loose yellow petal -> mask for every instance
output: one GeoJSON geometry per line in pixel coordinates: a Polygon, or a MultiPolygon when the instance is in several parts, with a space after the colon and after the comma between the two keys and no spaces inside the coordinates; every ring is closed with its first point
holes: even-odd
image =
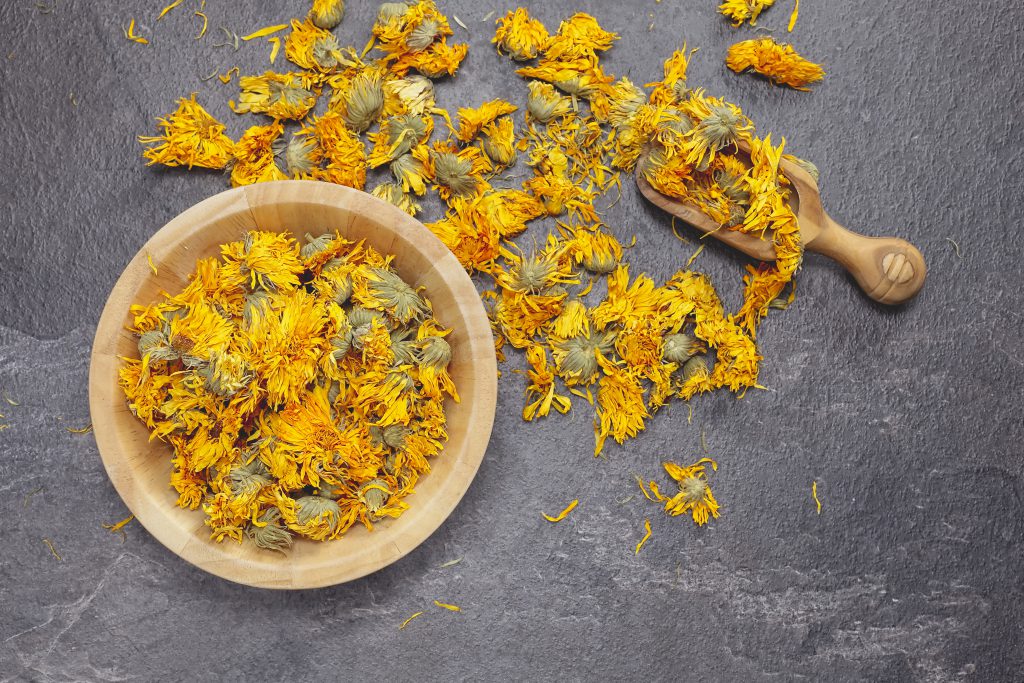
{"type": "Polygon", "coordinates": [[[455,605],[450,604],[442,603],[436,600],[433,603],[437,606],[445,609],[450,611],[459,612],[461,611],[461,608],[455,605]]]}
{"type": "Polygon", "coordinates": [[[158,271],[157,267],[154,262],[151,255],[147,251],[146,256],[148,264],[154,275],[154,276],[158,275],[158,271]]]}
{"type": "Polygon", "coordinates": [[[686,263],[686,268],[689,268],[692,264],[702,252],[705,246],[704,244],[701,244],[697,250],[690,256],[686,263]]]}
{"type": "Polygon", "coordinates": [[[260,29],[241,38],[243,41],[247,41],[258,38],[268,36],[285,29],[290,25],[287,24],[282,24],[278,25],[268,26],[267,27],[260,29]]]}
{"type": "Polygon", "coordinates": [[[643,481],[639,475],[634,475],[637,483],[641,491],[646,498],[650,501],[655,502],[659,502],[657,498],[652,497],[652,495],[646,490],[644,486],[643,481]]]}
{"type": "Polygon", "coordinates": [[[123,31],[126,39],[144,45],[150,42],[145,38],[134,34],[135,22],[134,18],[132,18],[128,26],[123,31]]]}
{"type": "Polygon", "coordinates": [[[58,553],[55,548],[53,542],[49,539],[44,538],[42,541],[49,549],[52,554],[58,561],[62,561],[63,559],[58,553]]]}
{"type": "Polygon", "coordinates": [[[404,621],[403,621],[399,627],[400,630],[404,630],[404,629],[411,621],[424,614],[425,613],[421,611],[413,614],[408,618],[404,621]]]}
{"type": "Polygon", "coordinates": [[[116,533],[121,535],[121,543],[123,544],[127,538],[127,533],[123,530],[125,526],[135,519],[135,517],[133,513],[126,518],[114,524],[102,524],[103,528],[107,529],[112,533],[116,533]]]}
{"type": "Polygon", "coordinates": [[[553,517],[543,513],[542,515],[548,522],[556,523],[564,519],[579,503],[579,499],[574,499],[566,508],[557,515],[553,517]]]}
{"type": "Polygon", "coordinates": [[[93,426],[90,424],[85,427],[81,428],[72,428],[68,427],[64,429],[69,432],[75,434],[85,434],[89,433],[93,430],[93,426]]]}
{"type": "Polygon", "coordinates": [[[208,19],[206,14],[197,10],[194,15],[203,18],[203,24],[201,30],[194,40],[198,40],[202,38],[205,34],[207,30],[208,24],[208,19]]]}
{"type": "Polygon", "coordinates": [[[644,525],[646,533],[637,545],[635,551],[635,555],[638,555],[641,550],[652,535],[652,531],[650,521],[649,519],[645,519],[644,525]]]}
{"type": "Polygon", "coordinates": [[[817,514],[821,514],[822,504],[817,493],[817,483],[815,480],[812,484],[812,496],[817,506],[817,514]]]}
{"type": "Polygon", "coordinates": [[[787,31],[792,32],[795,26],[798,16],[799,10],[800,0],[795,0],[795,4],[791,16],[789,20],[787,31]]]}
{"type": "Polygon", "coordinates": [[[181,4],[184,0],[173,0],[175,1],[163,8],[157,18],[158,22],[161,19],[172,10],[181,4]]]}
{"type": "Polygon", "coordinates": [[[278,55],[281,45],[281,41],[279,37],[273,37],[268,39],[268,42],[272,44],[272,49],[270,55],[270,60],[271,64],[274,64],[278,55]]]}
{"type": "Polygon", "coordinates": [[[239,67],[236,66],[229,70],[224,74],[218,75],[218,79],[223,83],[226,84],[230,82],[233,75],[240,74],[239,67]]]}

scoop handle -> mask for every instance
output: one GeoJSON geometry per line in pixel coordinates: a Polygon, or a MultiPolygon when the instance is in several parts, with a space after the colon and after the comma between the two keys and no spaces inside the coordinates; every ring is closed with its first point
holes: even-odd
{"type": "Polygon", "coordinates": [[[806,246],[808,250],[827,256],[843,265],[870,298],[880,303],[891,305],[902,304],[915,296],[923,286],[927,270],[924,258],[918,249],[903,239],[892,237],[868,237],[848,230],[825,214],[822,221],[821,230],[806,246]]]}

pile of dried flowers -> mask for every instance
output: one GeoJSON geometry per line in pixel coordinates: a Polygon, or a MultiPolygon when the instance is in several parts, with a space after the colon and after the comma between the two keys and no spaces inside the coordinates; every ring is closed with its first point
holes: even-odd
{"type": "Polygon", "coordinates": [[[243,532],[261,547],[281,550],[291,544],[293,534],[315,540],[336,539],[358,520],[371,530],[373,521],[401,515],[408,507],[404,500],[447,439],[444,398],[459,399],[447,369],[451,356],[445,329],[433,318],[430,302],[407,284],[390,268],[391,257],[328,233],[300,245],[287,234],[249,232],[243,240],[222,245],[220,258],[201,259],[185,288],[157,303],[131,307],[140,358],[126,360],[119,377],[133,413],[174,450],[171,484],[179,493],[178,505],[195,509],[202,505],[214,538],[242,539],[243,532]]]}
{"type": "MultiPolygon", "coordinates": [[[[454,116],[435,105],[433,80],[454,75],[468,52],[465,44],[450,44],[451,25],[431,0],[382,3],[367,51],[341,47],[314,9],[309,18],[293,21],[284,48],[293,70],[242,77],[234,111],[265,115],[269,122],[249,128],[237,142],[191,96],[160,121],[160,135],[142,138],[149,163],[229,170],[232,186],[285,178],[313,179],[364,188],[367,168],[389,167],[393,180],[372,187],[372,193],[415,216],[426,193],[433,190],[448,207],[445,216],[426,225],[453,251],[467,270],[484,278],[499,359],[507,345],[524,351],[528,367],[524,419],[532,420],[571,410],[573,394],[594,406],[595,455],[610,437],[620,444],[644,429],[646,420],[669,401],[724,387],[739,393],[757,385],[759,355],[755,341],[759,320],[773,307],[785,307],[787,288],[802,259],[797,223],[789,204],[788,180],[777,170],[784,146],[756,137],[753,125],[736,106],[687,85],[688,52],[679,50],[666,61],[662,80],[642,86],[604,72],[599,58],[618,38],[584,13],[567,18],[553,34],[521,7],[496,20],[496,50],[523,64],[516,72],[527,79],[527,107],[520,120],[512,119],[518,107],[500,99],[458,109],[454,116]],[[748,270],[743,307],[727,314],[708,277],[684,268],[660,285],[623,262],[623,246],[602,220],[596,199],[621,188],[621,174],[638,167],[658,191],[694,204],[728,228],[772,241],[779,259],[748,270]],[[535,218],[554,217],[557,228],[540,243],[525,251],[512,242],[535,218]],[[518,187],[500,186],[503,172],[521,159],[532,171],[518,187]],[[323,114],[312,113],[318,100],[327,100],[323,114]]],[[[702,524],[718,510],[710,491],[680,483],[684,498],[653,496],[702,524]]],[[[706,482],[703,468],[674,468],[673,479],[706,482]]]]}

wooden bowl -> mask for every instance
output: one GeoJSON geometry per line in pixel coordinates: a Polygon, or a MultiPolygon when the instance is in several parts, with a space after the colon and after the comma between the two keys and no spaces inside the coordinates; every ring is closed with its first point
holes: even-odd
{"type": "Polygon", "coordinates": [[[161,228],[133,258],[110,293],[95,335],[90,368],[90,409],[98,448],[111,482],[140,523],[167,548],[197,567],[232,581],[265,588],[296,589],[329,586],[365,576],[403,557],[433,533],[454,509],[476,474],[488,442],[496,406],[497,372],[490,326],[477,290],[455,256],[422,224],[395,207],[365,193],[342,186],[310,181],[281,181],[228,190],[191,207],[161,228]],[[251,229],[317,234],[336,230],[349,239],[363,239],[380,252],[395,255],[395,268],[409,284],[424,286],[440,323],[454,330],[448,338],[454,351],[450,371],[462,401],[446,403],[449,439],[442,452],[431,460],[432,471],[420,480],[403,516],[376,524],[372,533],[358,524],[338,540],[319,543],[298,538],[287,555],[257,548],[250,540],[213,542],[202,511],[177,508],[177,495],[170,486],[171,446],[159,440],[151,440],[148,428],[131,414],[116,375],[124,357],[138,357],[135,337],[128,330],[130,304],[156,302],[162,291],[178,292],[194,269],[197,259],[218,254],[221,243],[237,240],[251,229]],[[147,254],[158,268],[155,275],[148,263],[147,254]]]}

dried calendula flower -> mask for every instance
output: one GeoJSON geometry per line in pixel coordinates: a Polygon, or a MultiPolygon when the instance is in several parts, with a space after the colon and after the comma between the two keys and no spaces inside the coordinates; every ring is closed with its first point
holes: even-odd
{"type": "Polygon", "coordinates": [[[445,151],[435,151],[432,156],[435,178],[438,184],[443,186],[456,195],[466,195],[474,192],[479,184],[475,176],[472,161],[453,152],[445,151]]]}
{"type": "Polygon", "coordinates": [[[690,514],[697,525],[702,526],[712,518],[719,518],[719,505],[715,499],[708,484],[705,463],[710,464],[713,470],[717,471],[717,463],[710,458],[703,458],[693,465],[686,467],[670,462],[663,462],[664,469],[678,486],[678,493],[671,496],[664,496],[653,481],[648,485],[656,499],[665,503],[665,510],[672,516],[690,514]]]}
{"type": "Polygon", "coordinates": [[[755,26],[758,18],[763,11],[774,4],[776,0],[725,0],[719,7],[719,12],[731,20],[734,27],[737,27],[748,21],[751,26],[755,26]]]}
{"type": "Polygon", "coordinates": [[[157,120],[163,131],[161,136],[140,136],[138,141],[149,146],[143,153],[149,164],[162,164],[168,166],[180,166],[224,169],[233,159],[234,142],[224,134],[225,126],[211,116],[197,103],[194,94],[189,98],[180,98],[176,112],[157,120]]]}
{"type": "Polygon", "coordinates": [[[360,189],[364,186],[366,178],[366,152],[364,144],[357,134],[350,129],[341,115],[328,111],[313,120],[310,126],[304,129],[305,133],[313,135],[326,165],[315,169],[313,175],[315,179],[336,183],[360,189]]]}
{"type": "Polygon", "coordinates": [[[510,117],[503,117],[486,125],[482,129],[483,136],[481,143],[481,148],[490,161],[497,167],[508,167],[515,163],[517,155],[515,129],[514,123],[510,117]]]}
{"type": "Polygon", "coordinates": [[[514,112],[518,108],[514,105],[499,98],[486,103],[474,109],[462,108],[458,109],[459,127],[455,134],[456,138],[463,142],[467,142],[474,138],[484,127],[493,122],[500,116],[514,112]]]}
{"type": "Polygon", "coordinates": [[[676,333],[665,336],[664,341],[663,356],[665,360],[682,365],[687,362],[690,358],[700,351],[701,346],[694,335],[686,333],[676,333]]]}
{"type": "Polygon", "coordinates": [[[548,415],[552,408],[564,414],[571,408],[570,397],[556,393],[556,376],[553,370],[549,365],[544,347],[537,345],[531,345],[526,352],[526,358],[530,368],[526,373],[529,383],[527,390],[527,404],[523,410],[523,418],[528,421],[548,415]]]}
{"type": "Polygon", "coordinates": [[[370,140],[374,143],[374,147],[369,157],[369,165],[374,168],[392,161],[401,156],[409,153],[415,147],[424,141],[430,135],[432,128],[430,119],[414,114],[408,113],[386,119],[382,122],[380,132],[369,135],[370,140]]]}
{"type": "Polygon", "coordinates": [[[246,534],[254,543],[258,547],[269,550],[283,551],[290,547],[292,542],[292,533],[278,521],[281,517],[280,512],[275,506],[263,512],[258,519],[246,527],[246,534]]]}
{"type": "Polygon", "coordinates": [[[537,57],[538,53],[544,50],[550,38],[548,31],[541,22],[529,16],[527,10],[523,8],[517,8],[496,21],[497,27],[492,41],[496,46],[499,53],[506,53],[515,60],[524,61],[537,57]]]}
{"type": "Polygon", "coordinates": [[[539,81],[530,81],[528,85],[529,91],[527,103],[527,108],[531,117],[541,123],[547,123],[558,117],[572,113],[572,105],[570,99],[558,93],[552,85],[539,81]]]}
{"type": "Polygon", "coordinates": [[[391,495],[391,491],[385,481],[380,479],[374,479],[369,482],[361,489],[360,494],[365,503],[367,509],[370,514],[377,514],[384,506],[391,495]]]}
{"type": "Polygon", "coordinates": [[[410,152],[400,156],[391,163],[390,170],[404,192],[412,192],[422,196],[426,191],[426,182],[429,178],[430,174],[422,159],[410,152]]]}
{"type": "Polygon", "coordinates": [[[231,173],[231,184],[236,187],[261,182],[286,179],[287,177],[277,164],[274,144],[283,132],[283,125],[277,122],[267,126],[256,126],[249,128],[236,144],[234,150],[234,160],[231,173]]]}
{"type": "Polygon", "coordinates": [[[577,335],[554,343],[553,353],[560,375],[572,384],[589,384],[596,380],[601,370],[600,358],[611,354],[614,350],[614,335],[610,333],[581,333],[577,335]]]}
{"type": "Polygon", "coordinates": [[[383,107],[384,99],[382,83],[379,75],[371,71],[365,71],[357,76],[353,81],[344,99],[344,119],[352,129],[358,132],[362,132],[369,128],[379,115],[383,107]]]}
{"type": "Polygon", "coordinates": [[[243,76],[239,80],[241,90],[237,104],[232,103],[235,113],[263,113],[275,119],[297,120],[303,118],[316,104],[316,95],[304,86],[303,77],[298,74],[281,74],[267,72],[261,76],[243,76]]]}
{"type": "Polygon", "coordinates": [[[310,21],[319,28],[329,30],[334,28],[342,21],[345,11],[345,0],[313,0],[309,16],[310,21]]]}
{"type": "Polygon", "coordinates": [[[727,66],[736,73],[752,70],[778,84],[805,91],[807,85],[820,81],[824,78],[824,71],[821,66],[810,61],[798,54],[791,45],[777,43],[771,36],[738,42],[730,46],[726,60],[727,66]]]}
{"type": "Polygon", "coordinates": [[[421,210],[421,206],[407,193],[403,191],[402,187],[394,183],[382,183],[373,189],[371,194],[392,204],[414,217],[421,210]]]}
{"type": "Polygon", "coordinates": [[[385,82],[383,86],[385,100],[384,109],[388,114],[395,115],[409,113],[422,116],[431,112],[435,105],[433,82],[427,77],[415,74],[411,74],[403,78],[396,78],[385,82]]]}
{"type": "Polygon", "coordinates": [[[413,319],[422,316],[425,312],[426,308],[424,303],[415,290],[411,287],[395,273],[381,268],[372,268],[367,270],[368,289],[375,299],[379,301],[402,323],[407,323],[413,319]]]}
{"type": "Polygon", "coordinates": [[[285,53],[288,59],[302,68],[314,71],[329,72],[341,65],[347,65],[352,61],[343,54],[335,36],[328,31],[316,26],[309,18],[303,21],[292,20],[291,25],[292,30],[287,37],[285,43],[285,53]]]}
{"type": "Polygon", "coordinates": [[[285,149],[285,161],[289,176],[301,178],[310,176],[319,165],[322,157],[315,138],[305,134],[299,133],[292,136],[285,149]]]}
{"type": "Polygon", "coordinates": [[[681,371],[683,382],[689,382],[695,378],[699,379],[709,375],[708,362],[704,355],[695,355],[684,362],[681,371]]]}

